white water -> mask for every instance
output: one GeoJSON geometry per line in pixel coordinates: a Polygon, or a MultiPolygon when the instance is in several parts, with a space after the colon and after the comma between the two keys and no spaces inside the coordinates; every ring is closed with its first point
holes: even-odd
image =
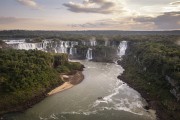
{"type": "Polygon", "coordinates": [[[117,55],[121,58],[124,54],[125,56],[125,52],[127,48],[127,41],[124,41],[120,42],[120,43],[117,50],[117,55]]]}
{"type": "Polygon", "coordinates": [[[96,46],[97,44],[96,40],[91,40],[90,42],[90,46],[96,46]]]}
{"type": "Polygon", "coordinates": [[[88,48],[86,55],[86,59],[88,60],[92,60],[93,59],[92,54],[92,49],[90,48],[88,48]]]}
{"type": "Polygon", "coordinates": [[[5,42],[13,47],[13,48],[18,49],[30,50],[31,49],[36,49],[44,51],[48,51],[48,49],[52,49],[55,53],[66,53],[72,55],[77,53],[77,50],[73,47],[76,45],[78,45],[78,42],[74,41],[60,41],[57,43],[58,42],[54,42],[51,40],[44,40],[40,43],[27,43],[26,44],[25,39],[21,39],[23,40],[4,40],[4,42],[5,42]],[[69,48],[69,53],[68,51],[69,48]]]}
{"type": "Polygon", "coordinates": [[[26,42],[25,41],[25,39],[20,39],[22,40],[2,40],[5,42],[10,45],[13,44],[18,44],[26,42]]]}

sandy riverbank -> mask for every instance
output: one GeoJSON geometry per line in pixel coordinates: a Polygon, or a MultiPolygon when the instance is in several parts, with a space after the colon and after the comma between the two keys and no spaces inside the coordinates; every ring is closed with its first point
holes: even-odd
{"type": "Polygon", "coordinates": [[[75,74],[71,75],[61,75],[62,80],[66,82],[65,83],[61,85],[58,87],[57,87],[51,91],[47,94],[48,96],[53,95],[60,92],[68,89],[73,87],[75,85],[79,84],[84,78],[84,74],[83,76],[82,71],[77,71],[75,74]]]}

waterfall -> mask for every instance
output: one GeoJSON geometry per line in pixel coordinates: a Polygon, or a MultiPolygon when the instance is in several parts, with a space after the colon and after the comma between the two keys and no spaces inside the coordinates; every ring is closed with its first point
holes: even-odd
{"type": "Polygon", "coordinates": [[[109,42],[108,40],[105,40],[105,46],[108,46],[109,42]]]}
{"type": "Polygon", "coordinates": [[[120,43],[118,47],[117,54],[120,58],[124,55],[125,55],[125,52],[127,48],[127,41],[124,41],[120,42],[120,43]]]}
{"type": "Polygon", "coordinates": [[[78,45],[78,42],[72,41],[71,41],[69,46],[67,47],[70,47],[69,54],[72,55],[76,54],[77,53],[77,49],[73,47],[76,45],[78,45]]]}
{"type": "Polygon", "coordinates": [[[45,51],[49,42],[47,41],[43,41],[40,43],[27,43],[23,40],[16,40],[18,41],[14,40],[9,40],[11,41],[6,41],[15,49],[24,49],[25,50],[36,49],[45,51]]]}
{"type": "Polygon", "coordinates": [[[4,40],[2,41],[7,42],[5,43],[10,45],[13,44],[18,44],[26,42],[25,41],[25,39],[22,39],[18,40],[4,40]]]}
{"type": "Polygon", "coordinates": [[[71,47],[69,53],[71,55],[73,55],[73,47],[71,47]]]}
{"type": "Polygon", "coordinates": [[[96,40],[90,40],[90,46],[96,46],[97,44],[96,40]]]}
{"type": "Polygon", "coordinates": [[[88,60],[92,60],[93,59],[92,54],[92,49],[90,48],[88,48],[88,50],[86,54],[86,59],[88,60]]]}
{"type": "Polygon", "coordinates": [[[60,41],[60,45],[56,48],[58,53],[68,53],[67,50],[69,46],[68,41],[60,41]]]}
{"type": "Polygon", "coordinates": [[[17,49],[24,49],[25,50],[36,49],[36,43],[20,43],[22,44],[18,44],[17,49]]]}

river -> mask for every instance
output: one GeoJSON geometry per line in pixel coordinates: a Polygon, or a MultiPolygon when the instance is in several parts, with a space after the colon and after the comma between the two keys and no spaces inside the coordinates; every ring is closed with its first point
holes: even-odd
{"type": "Polygon", "coordinates": [[[35,105],[31,108],[27,110],[22,113],[17,113],[9,114],[5,116],[8,120],[155,120],[154,111],[146,111],[143,107],[146,103],[144,99],[140,95],[137,91],[134,90],[117,78],[119,74],[123,73],[123,69],[121,66],[111,63],[102,63],[92,62],[84,60],[85,61],[79,61],[86,66],[83,72],[84,76],[85,74],[85,79],[79,84],[70,89],[64,91],[48,97],[39,103],[35,105]]]}

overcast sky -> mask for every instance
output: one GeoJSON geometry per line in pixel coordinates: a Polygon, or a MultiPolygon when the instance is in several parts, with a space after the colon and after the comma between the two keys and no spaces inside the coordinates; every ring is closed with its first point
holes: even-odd
{"type": "Polygon", "coordinates": [[[31,30],[176,30],[180,30],[180,0],[0,0],[0,30],[18,29],[31,30]]]}

